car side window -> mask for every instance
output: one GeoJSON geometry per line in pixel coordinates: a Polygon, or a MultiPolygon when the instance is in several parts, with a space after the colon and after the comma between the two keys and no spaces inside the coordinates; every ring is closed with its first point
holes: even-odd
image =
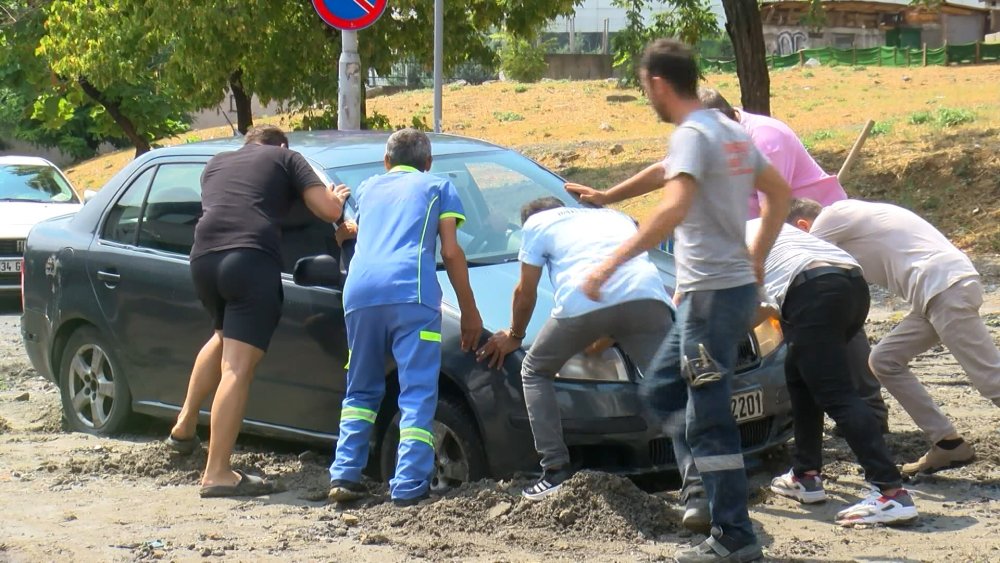
{"type": "Polygon", "coordinates": [[[201,196],[201,176],[206,163],[178,163],[160,165],[150,187],[139,228],[138,245],[141,247],[188,255],[193,244],[195,226],[202,215],[201,196]]]}
{"type": "Polygon", "coordinates": [[[126,190],[116,203],[108,215],[100,236],[105,240],[132,245],[136,243],[140,215],[147,190],[155,172],[155,167],[150,167],[141,173],[126,190]]]}
{"type": "Polygon", "coordinates": [[[523,205],[537,196],[537,190],[536,183],[521,173],[499,163],[485,162],[473,162],[467,164],[467,170],[478,187],[493,220],[518,225],[520,224],[520,210],[523,205]]]}

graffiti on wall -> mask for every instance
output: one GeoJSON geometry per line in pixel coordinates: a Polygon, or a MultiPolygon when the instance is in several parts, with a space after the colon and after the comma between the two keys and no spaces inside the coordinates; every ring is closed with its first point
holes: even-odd
{"type": "Polygon", "coordinates": [[[801,31],[781,31],[776,38],[776,54],[783,56],[793,54],[800,50],[808,48],[808,37],[806,33],[801,31]]]}

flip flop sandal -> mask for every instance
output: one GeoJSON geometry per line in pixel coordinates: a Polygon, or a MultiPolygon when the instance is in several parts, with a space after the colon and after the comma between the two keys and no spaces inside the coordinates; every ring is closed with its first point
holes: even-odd
{"type": "Polygon", "coordinates": [[[182,455],[189,455],[195,452],[200,447],[201,443],[200,438],[195,434],[192,438],[186,439],[180,439],[169,434],[165,442],[168,447],[175,452],[182,455]]]}
{"type": "Polygon", "coordinates": [[[235,470],[240,476],[240,481],[234,485],[222,485],[202,486],[199,492],[201,498],[242,497],[253,497],[267,495],[274,491],[274,484],[258,476],[249,475],[240,470],[235,470]]]}

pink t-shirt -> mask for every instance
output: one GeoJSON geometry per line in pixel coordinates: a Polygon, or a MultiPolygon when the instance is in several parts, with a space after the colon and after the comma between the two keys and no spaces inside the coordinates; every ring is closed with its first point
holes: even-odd
{"type": "MultiPolygon", "coordinates": [[[[746,129],[759,151],[765,156],[791,187],[793,198],[806,198],[814,200],[825,206],[838,201],[847,199],[847,195],[837,178],[826,173],[808,153],[797,135],[784,123],[771,117],[753,114],[740,110],[740,124],[746,129]]],[[[751,195],[749,214],[750,218],[760,217],[760,199],[762,195],[758,190],[751,195]]]]}

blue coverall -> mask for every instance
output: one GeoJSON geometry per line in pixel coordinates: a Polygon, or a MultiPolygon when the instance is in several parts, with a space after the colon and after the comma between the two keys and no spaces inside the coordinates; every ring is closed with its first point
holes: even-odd
{"type": "Polygon", "coordinates": [[[434,445],[433,422],[436,409],[441,355],[441,290],[436,278],[436,255],[439,220],[451,217],[464,222],[463,207],[452,182],[409,167],[397,166],[387,173],[364,181],[355,192],[359,225],[357,243],[343,292],[349,352],[346,394],[342,406],[335,460],[330,468],[330,479],[360,482],[361,473],[368,461],[370,437],[385,391],[387,359],[390,352],[398,367],[400,424],[400,438],[395,476],[389,481],[392,499],[414,499],[427,493],[434,468],[434,445]]]}

